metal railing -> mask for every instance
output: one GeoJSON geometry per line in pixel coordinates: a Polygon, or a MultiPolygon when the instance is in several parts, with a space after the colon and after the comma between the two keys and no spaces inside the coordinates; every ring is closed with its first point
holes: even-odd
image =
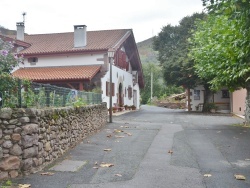
{"type": "Polygon", "coordinates": [[[67,88],[59,87],[53,85],[36,83],[32,82],[28,88],[23,87],[20,81],[18,88],[16,90],[8,91],[0,91],[0,107],[34,107],[38,108],[51,107],[77,106],[81,105],[100,104],[102,101],[101,94],[99,93],[87,92],[75,90],[67,88]]]}

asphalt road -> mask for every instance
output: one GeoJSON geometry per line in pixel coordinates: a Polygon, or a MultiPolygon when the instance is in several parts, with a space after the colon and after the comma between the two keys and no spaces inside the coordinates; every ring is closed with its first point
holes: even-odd
{"type": "Polygon", "coordinates": [[[110,123],[99,132],[89,137],[69,152],[55,163],[44,170],[44,172],[54,172],[52,176],[40,175],[40,172],[21,178],[13,180],[14,183],[31,184],[32,188],[133,188],[242,188],[250,188],[250,128],[238,126],[236,125],[243,122],[241,118],[226,116],[215,116],[190,113],[180,110],[174,110],[156,107],[146,106],[142,106],[141,110],[129,113],[119,116],[113,118],[114,123],[110,123]],[[245,176],[247,180],[236,180],[234,174],[240,174],[245,176]],[[106,165],[111,164],[114,166],[108,167],[100,167],[101,164],[106,165]],[[212,177],[204,177],[204,174],[210,174],[212,177]],[[111,151],[104,151],[104,149],[111,149],[111,151]]]}

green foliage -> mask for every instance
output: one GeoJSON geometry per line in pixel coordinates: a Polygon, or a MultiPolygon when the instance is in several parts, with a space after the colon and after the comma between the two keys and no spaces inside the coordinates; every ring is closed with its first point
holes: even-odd
{"type": "Polygon", "coordinates": [[[81,98],[77,98],[75,102],[73,102],[73,106],[76,107],[86,106],[87,104],[85,100],[81,98]]]}
{"type": "Polygon", "coordinates": [[[6,180],[8,181],[4,181],[0,187],[1,188],[7,188],[13,185],[13,184],[11,180],[6,180]]]}
{"type": "Polygon", "coordinates": [[[18,102],[17,96],[18,88],[18,79],[15,78],[8,74],[3,72],[4,73],[0,74],[0,91],[2,94],[3,102],[4,100],[3,107],[16,107],[16,106],[18,102]]]}
{"type": "Polygon", "coordinates": [[[101,87],[95,87],[94,90],[93,88],[91,92],[96,93],[101,93],[102,95],[102,91],[101,87]]]}
{"type": "MultiPolygon", "coordinates": [[[[194,33],[190,41],[192,45],[190,56],[195,59],[196,64],[195,67],[198,75],[202,78],[208,78],[213,89],[216,90],[223,86],[227,86],[232,91],[240,87],[245,87],[249,84],[250,74],[250,69],[249,65],[250,59],[250,36],[249,27],[247,27],[249,21],[249,17],[245,17],[246,13],[245,8],[240,8],[236,6],[241,1],[229,1],[217,4],[219,7],[214,8],[205,21],[197,22],[197,29],[194,33]],[[223,11],[229,8],[225,6],[233,7],[240,12],[230,11],[223,11]],[[241,16],[239,20],[239,15],[241,16]]],[[[249,1],[247,6],[250,8],[249,1]]]]}
{"type": "Polygon", "coordinates": [[[194,67],[194,63],[193,59],[188,56],[189,50],[189,45],[187,40],[191,35],[190,31],[195,29],[195,20],[199,19],[203,19],[205,16],[204,12],[200,14],[196,13],[191,16],[184,17],[180,22],[179,26],[174,26],[168,25],[163,27],[162,31],[159,34],[154,40],[154,49],[158,51],[159,53],[158,59],[163,68],[163,72],[166,83],[173,85],[188,87],[192,87],[201,81],[195,73],[194,67]]]}
{"type": "Polygon", "coordinates": [[[155,97],[160,98],[163,96],[170,96],[170,95],[175,93],[179,93],[183,92],[183,88],[182,87],[178,87],[171,85],[167,86],[164,81],[163,79],[161,67],[156,64],[150,63],[146,63],[142,65],[143,67],[143,71],[145,83],[145,85],[144,89],[141,90],[141,100],[142,104],[146,104],[150,103],[151,99],[151,71],[153,75],[153,92],[152,96],[155,97]]]}
{"type": "Polygon", "coordinates": [[[206,109],[206,112],[212,112],[210,111],[214,109],[215,111],[218,110],[218,105],[217,107],[215,103],[208,103],[206,104],[202,107],[206,109]]]}
{"type": "Polygon", "coordinates": [[[13,69],[15,67],[22,61],[22,58],[18,57],[18,55],[14,53],[13,54],[13,50],[14,46],[12,42],[7,42],[3,41],[0,37],[0,74],[5,73],[10,73],[13,69]]]}

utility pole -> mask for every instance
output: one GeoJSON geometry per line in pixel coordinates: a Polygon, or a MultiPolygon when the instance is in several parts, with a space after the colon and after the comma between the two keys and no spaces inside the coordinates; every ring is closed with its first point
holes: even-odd
{"type": "Polygon", "coordinates": [[[151,102],[152,104],[153,94],[153,73],[151,69],[151,102]]]}

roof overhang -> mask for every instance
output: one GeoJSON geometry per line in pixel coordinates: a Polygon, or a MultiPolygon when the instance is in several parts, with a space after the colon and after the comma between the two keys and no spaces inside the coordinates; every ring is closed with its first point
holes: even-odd
{"type": "Polygon", "coordinates": [[[101,65],[91,65],[87,66],[72,66],[52,67],[39,67],[21,68],[12,73],[13,76],[22,79],[26,79],[34,81],[57,81],[78,80],[90,80],[100,71],[101,67],[101,65]]]}

